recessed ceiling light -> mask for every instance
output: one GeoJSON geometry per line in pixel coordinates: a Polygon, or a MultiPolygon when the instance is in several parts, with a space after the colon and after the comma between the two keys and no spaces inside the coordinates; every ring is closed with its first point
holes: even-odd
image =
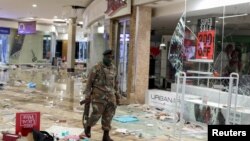
{"type": "Polygon", "coordinates": [[[37,5],[35,4],[33,4],[32,7],[37,7],[37,5]]]}
{"type": "Polygon", "coordinates": [[[190,23],[192,21],[188,20],[187,19],[187,23],[190,23]]]}
{"type": "Polygon", "coordinates": [[[32,17],[28,17],[25,19],[30,20],[34,20],[36,18],[32,17]]]}

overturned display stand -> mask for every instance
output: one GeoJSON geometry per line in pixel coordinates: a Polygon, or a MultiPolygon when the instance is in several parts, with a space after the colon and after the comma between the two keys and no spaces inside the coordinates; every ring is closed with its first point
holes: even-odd
{"type": "Polygon", "coordinates": [[[250,97],[243,95],[238,95],[239,74],[233,73],[228,77],[209,77],[211,76],[206,77],[186,76],[186,73],[180,72],[177,76],[176,94],[175,111],[176,113],[180,113],[180,122],[177,123],[174,130],[174,134],[180,141],[182,137],[182,129],[185,122],[188,122],[201,125],[202,126],[207,127],[208,124],[250,124],[250,97]],[[226,91],[217,90],[213,88],[204,87],[187,84],[187,80],[192,79],[206,79],[213,82],[217,82],[221,80],[228,80],[228,86],[225,87],[229,89],[226,91]],[[193,98],[187,97],[187,95],[193,95],[193,98]]]}

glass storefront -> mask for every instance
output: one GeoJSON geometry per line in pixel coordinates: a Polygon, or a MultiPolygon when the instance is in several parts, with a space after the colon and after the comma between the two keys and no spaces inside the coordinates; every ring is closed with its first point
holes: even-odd
{"type": "Polygon", "coordinates": [[[76,58],[78,62],[86,62],[88,57],[89,43],[87,42],[78,42],[78,45],[76,47],[76,58]]]}
{"type": "MultiPolygon", "coordinates": [[[[211,75],[224,77],[228,77],[233,72],[239,74],[240,80],[239,85],[241,94],[250,95],[250,90],[247,89],[246,85],[249,81],[250,67],[249,59],[250,53],[250,21],[249,8],[250,2],[241,0],[237,2],[229,1],[222,1],[221,3],[217,3],[207,0],[200,1],[194,0],[186,0],[186,10],[180,19],[172,36],[168,60],[172,63],[171,67],[175,70],[169,70],[175,74],[175,71],[183,71],[192,76],[211,76],[211,75]],[[213,4],[213,6],[208,6],[209,4],[213,4]]],[[[189,82],[196,85],[205,85],[210,87],[215,84],[224,85],[222,81],[214,83],[208,80],[197,80],[189,82]]]]}
{"type": "Polygon", "coordinates": [[[0,64],[7,64],[9,61],[9,44],[8,39],[9,41],[9,35],[7,34],[0,34],[0,64]]]}
{"type": "MultiPolygon", "coordinates": [[[[225,3],[219,3],[212,8],[207,8],[204,3],[198,3],[195,1],[186,1],[186,15],[185,30],[184,47],[182,52],[183,60],[183,70],[187,72],[190,75],[202,76],[213,75],[221,76],[225,77],[229,77],[230,73],[234,72],[239,74],[240,78],[240,82],[239,86],[241,94],[250,95],[250,91],[246,87],[248,80],[250,80],[249,73],[250,75],[250,65],[249,61],[250,51],[250,29],[249,25],[250,21],[249,8],[250,2],[236,3],[232,4],[224,2],[225,3]],[[198,10],[191,10],[196,9],[198,10]]],[[[209,85],[206,80],[196,82],[197,85],[203,85],[201,84],[209,85]]],[[[224,82],[219,82],[220,85],[225,85],[224,82]]]]}
{"type": "Polygon", "coordinates": [[[50,60],[51,58],[51,36],[47,35],[44,35],[43,40],[43,59],[47,59],[50,60]]]}

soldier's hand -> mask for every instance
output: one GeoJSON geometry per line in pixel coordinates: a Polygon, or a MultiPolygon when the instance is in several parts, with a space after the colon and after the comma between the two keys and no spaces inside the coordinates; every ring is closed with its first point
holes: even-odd
{"type": "Polygon", "coordinates": [[[117,105],[121,105],[120,99],[116,99],[116,103],[117,105]]]}
{"type": "Polygon", "coordinates": [[[91,99],[87,97],[83,100],[81,102],[80,100],[80,105],[87,104],[89,104],[91,101],[91,99]]]}

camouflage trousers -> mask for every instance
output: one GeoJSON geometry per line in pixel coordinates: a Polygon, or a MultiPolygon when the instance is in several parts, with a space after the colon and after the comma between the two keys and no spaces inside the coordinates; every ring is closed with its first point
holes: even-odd
{"type": "Polygon", "coordinates": [[[93,127],[91,126],[93,126],[97,123],[100,118],[103,118],[101,119],[102,129],[105,130],[110,130],[111,128],[111,122],[115,114],[116,108],[117,107],[114,103],[108,102],[103,103],[99,102],[92,102],[92,108],[93,110],[90,116],[90,117],[87,122],[87,126],[93,127]]]}

